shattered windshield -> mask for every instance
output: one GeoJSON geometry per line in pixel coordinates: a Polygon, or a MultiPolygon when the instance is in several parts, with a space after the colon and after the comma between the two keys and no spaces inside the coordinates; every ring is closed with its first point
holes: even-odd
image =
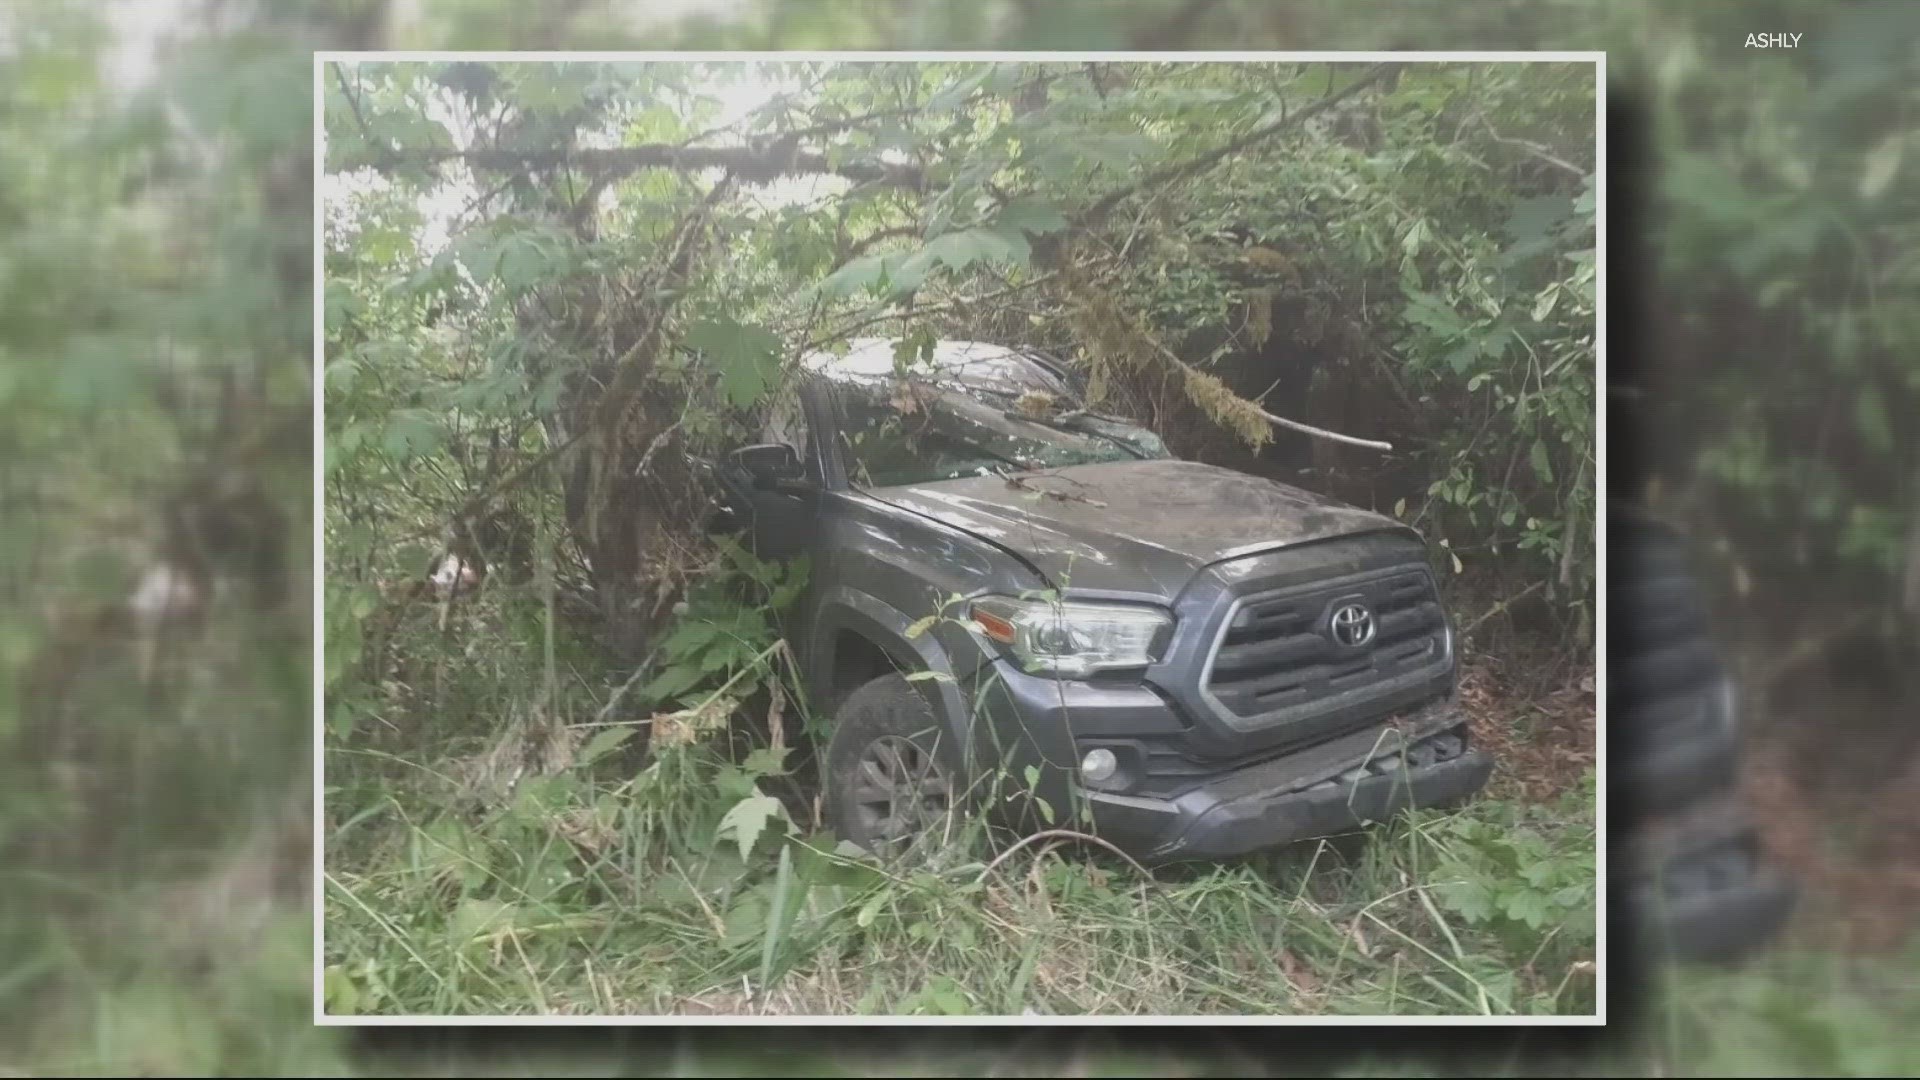
{"type": "Polygon", "coordinates": [[[850,477],[856,485],[876,487],[914,484],[993,473],[1009,474],[1076,465],[1171,456],[1157,435],[1130,422],[1090,413],[1068,385],[1045,367],[1009,351],[976,349],[970,353],[936,354],[933,363],[903,375],[889,363],[835,362],[829,369],[840,405],[839,440],[850,477]]]}

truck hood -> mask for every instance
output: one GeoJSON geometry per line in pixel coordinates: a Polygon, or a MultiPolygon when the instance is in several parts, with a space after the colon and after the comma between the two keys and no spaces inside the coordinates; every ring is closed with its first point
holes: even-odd
{"type": "Polygon", "coordinates": [[[1346,535],[1384,530],[1412,532],[1391,518],[1346,505],[1279,482],[1196,462],[1165,459],[1090,464],[1006,477],[984,476],[868,490],[870,496],[992,541],[1022,556],[1057,586],[1152,594],[1171,601],[1199,568],[1227,558],[1346,535]]]}

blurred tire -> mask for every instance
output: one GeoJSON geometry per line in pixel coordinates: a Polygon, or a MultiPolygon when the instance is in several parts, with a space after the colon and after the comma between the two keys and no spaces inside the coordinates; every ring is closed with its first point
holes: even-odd
{"type": "Polygon", "coordinates": [[[1638,942],[1656,957],[1698,962],[1737,959],[1767,945],[1792,912],[1797,894],[1792,882],[1765,861],[1755,826],[1736,794],[1740,743],[1736,693],[1712,637],[1712,620],[1691,571],[1684,539],[1629,508],[1615,507],[1609,527],[1612,585],[1608,649],[1610,709],[1625,799],[1615,801],[1616,853],[1638,942]]]}

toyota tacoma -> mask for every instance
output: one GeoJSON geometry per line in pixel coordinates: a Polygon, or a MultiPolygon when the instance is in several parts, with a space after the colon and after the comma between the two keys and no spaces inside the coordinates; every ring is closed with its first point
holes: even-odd
{"type": "Polygon", "coordinates": [[[811,696],[834,720],[821,765],[825,816],[840,835],[873,851],[899,851],[964,807],[1087,829],[1146,862],[1226,857],[1345,831],[1408,807],[1454,804],[1485,785],[1493,762],[1470,743],[1468,719],[1457,706],[1455,639],[1420,536],[1403,523],[1245,473],[1175,458],[1149,429],[1091,410],[1077,374],[1047,357],[979,343],[944,342],[903,359],[890,340],[862,339],[843,353],[817,353],[767,410],[759,439],[719,461],[722,528],[746,535],[762,559],[807,558],[809,578],[784,627],[811,696]]]}

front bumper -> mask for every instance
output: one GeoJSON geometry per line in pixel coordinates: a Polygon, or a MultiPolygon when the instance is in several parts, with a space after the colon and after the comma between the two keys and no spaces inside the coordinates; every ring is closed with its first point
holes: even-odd
{"type": "Polygon", "coordinates": [[[1757,829],[1731,795],[1724,795],[1646,825],[1627,851],[1626,879],[1638,933],[1653,955],[1693,961],[1727,960],[1746,954],[1781,928],[1797,906],[1798,892],[1792,881],[1764,861],[1757,829]]]}
{"type": "Polygon", "coordinates": [[[1785,924],[1797,904],[1797,890],[1792,881],[1773,868],[1758,868],[1745,878],[1698,894],[1669,898],[1649,889],[1638,898],[1644,934],[1655,955],[1686,961],[1711,962],[1730,960],[1751,952],[1757,944],[1768,940],[1785,924]]]}
{"type": "Polygon", "coordinates": [[[1438,703],[1392,725],[1378,725],[1217,777],[1170,799],[1146,798],[1084,789],[1080,792],[1098,834],[1150,862],[1227,858],[1307,839],[1332,835],[1388,819],[1404,808],[1447,806],[1463,800],[1483,788],[1493,770],[1490,756],[1467,747],[1465,721],[1449,703],[1438,703]]]}

